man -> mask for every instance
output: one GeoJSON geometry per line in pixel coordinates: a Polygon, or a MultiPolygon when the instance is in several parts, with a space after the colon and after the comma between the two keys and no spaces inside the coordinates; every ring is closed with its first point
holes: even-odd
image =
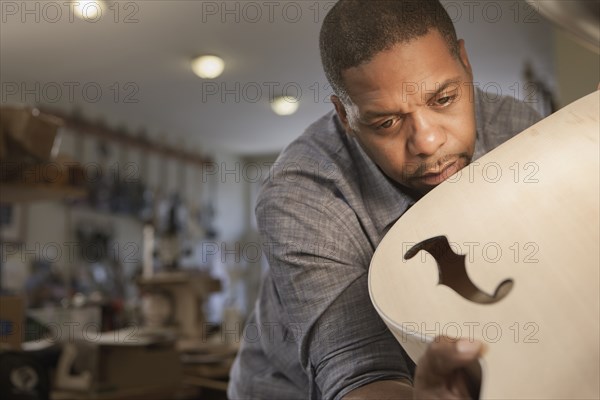
{"type": "Polygon", "coordinates": [[[492,102],[474,88],[472,72],[463,40],[457,40],[451,20],[437,0],[413,1],[340,0],[325,18],[320,37],[322,63],[335,94],[332,98],[335,110],[317,121],[282,153],[261,192],[256,211],[263,247],[270,265],[254,312],[247,324],[241,349],[232,369],[228,396],[233,399],[318,399],[459,398],[469,395],[468,384],[462,368],[477,358],[482,344],[441,338],[432,345],[417,369],[373,309],[367,287],[368,266],[376,246],[394,222],[418,199],[456,171],[540,119],[535,112],[511,98],[502,98],[492,102]]]}

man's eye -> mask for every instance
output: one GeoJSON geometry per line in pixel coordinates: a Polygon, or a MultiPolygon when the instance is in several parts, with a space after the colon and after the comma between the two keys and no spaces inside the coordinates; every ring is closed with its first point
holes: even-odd
{"type": "Polygon", "coordinates": [[[455,95],[450,95],[446,96],[439,98],[435,101],[436,105],[442,106],[446,106],[452,103],[456,97],[455,95]]]}
{"type": "Polygon", "coordinates": [[[393,123],[393,121],[394,120],[390,119],[388,120],[387,120],[383,123],[378,126],[378,128],[383,129],[387,129],[391,127],[393,123]]]}

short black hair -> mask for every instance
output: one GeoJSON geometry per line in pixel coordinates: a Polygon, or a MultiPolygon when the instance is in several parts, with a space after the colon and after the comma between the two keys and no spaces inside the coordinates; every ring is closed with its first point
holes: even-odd
{"type": "Polygon", "coordinates": [[[320,45],[321,59],[326,76],[334,92],[344,101],[349,100],[342,76],[343,71],[369,61],[378,53],[389,49],[399,43],[404,43],[427,34],[432,29],[436,29],[446,41],[452,57],[459,58],[459,47],[454,26],[447,12],[438,0],[339,0],[325,17],[320,33],[320,45]]]}

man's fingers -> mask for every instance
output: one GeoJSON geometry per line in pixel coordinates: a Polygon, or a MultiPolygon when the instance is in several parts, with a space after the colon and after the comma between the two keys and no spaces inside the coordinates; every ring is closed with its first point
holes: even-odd
{"type": "Polygon", "coordinates": [[[435,339],[430,345],[422,361],[427,362],[434,373],[441,375],[446,375],[458,368],[464,367],[481,355],[483,348],[482,342],[476,341],[472,341],[465,339],[456,340],[441,336],[435,339]]]}
{"type": "Polygon", "coordinates": [[[461,339],[455,343],[456,349],[461,358],[464,357],[471,360],[478,357],[482,354],[483,349],[483,345],[481,342],[467,339],[461,339]]]}
{"type": "Polygon", "coordinates": [[[482,354],[483,346],[481,342],[464,339],[457,340],[441,336],[435,339],[429,346],[425,354],[419,362],[420,378],[426,383],[432,385],[440,384],[446,381],[456,370],[461,369],[472,363],[482,354]]]}
{"type": "Polygon", "coordinates": [[[416,397],[443,399],[468,398],[478,398],[481,379],[481,370],[478,363],[477,358],[482,355],[484,348],[482,342],[465,339],[458,340],[441,336],[435,339],[428,347],[426,352],[418,364],[415,377],[415,389],[416,397]]]}

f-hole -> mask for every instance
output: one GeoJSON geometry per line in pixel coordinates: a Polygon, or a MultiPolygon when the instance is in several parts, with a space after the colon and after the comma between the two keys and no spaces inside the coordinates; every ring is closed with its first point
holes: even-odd
{"type": "Polygon", "coordinates": [[[404,259],[409,260],[422,250],[429,252],[435,259],[438,267],[439,279],[438,284],[447,286],[469,301],[481,304],[493,304],[503,299],[511,290],[513,286],[513,279],[507,279],[499,284],[493,294],[489,294],[479,289],[471,280],[467,274],[465,260],[465,255],[459,255],[454,252],[445,236],[437,236],[418,243],[406,252],[404,259]]]}

